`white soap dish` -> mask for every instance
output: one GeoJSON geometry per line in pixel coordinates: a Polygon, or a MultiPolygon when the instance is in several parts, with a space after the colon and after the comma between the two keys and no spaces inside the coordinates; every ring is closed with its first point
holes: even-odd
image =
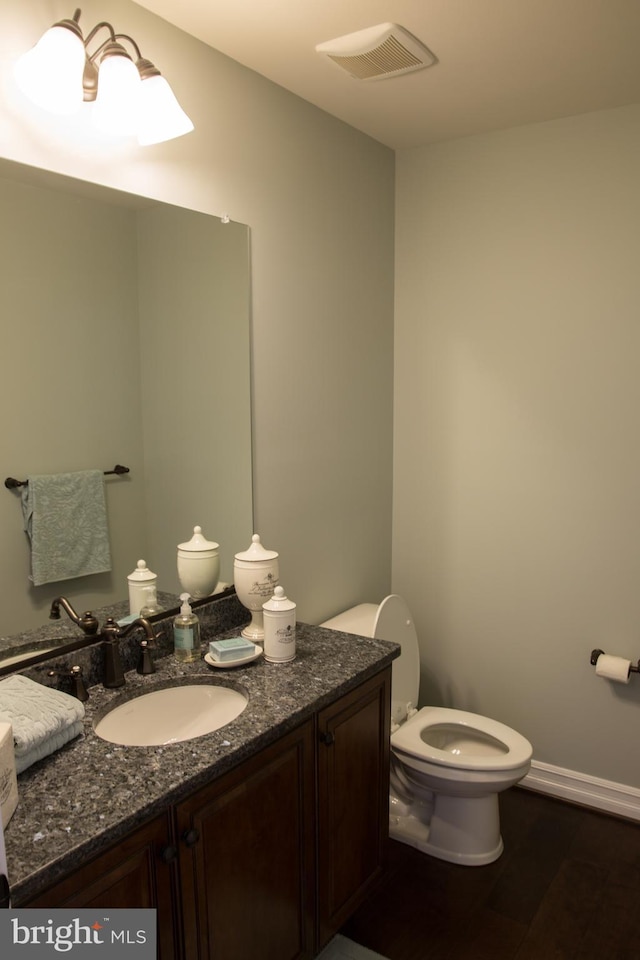
{"type": "Polygon", "coordinates": [[[251,663],[257,659],[262,655],[263,651],[261,647],[257,646],[255,652],[238,659],[221,661],[215,660],[208,652],[204,654],[204,660],[209,666],[221,669],[231,668],[251,663]]]}

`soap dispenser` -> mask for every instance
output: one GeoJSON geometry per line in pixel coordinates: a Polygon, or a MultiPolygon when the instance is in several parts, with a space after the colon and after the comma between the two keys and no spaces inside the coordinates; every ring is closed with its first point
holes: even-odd
{"type": "Polygon", "coordinates": [[[177,661],[184,662],[192,662],[198,660],[200,656],[200,626],[198,618],[193,612],[189,603],[190,595],[186,592],[179,596],[182,603],[179,615],[175,617],[173,622],[174,642],[174,654],[177,661]]]}
{"type": "Polygon", "coordinates": [[[148,618],[156,615],[162,612],[162,609],[158,601],[156,588],[155,584],[143,587],[144,598],[143,605],[140,609],[139,616],[141,617],[148,618]]]}

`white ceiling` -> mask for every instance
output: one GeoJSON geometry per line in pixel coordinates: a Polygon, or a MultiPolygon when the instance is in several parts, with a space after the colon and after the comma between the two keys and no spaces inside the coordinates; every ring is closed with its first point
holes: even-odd
{"type": "Polygon", "coordinates": [[[640,101],[640,0],[136,0],[137,3],[230,57],[392,148],[405,148],[533,122],[542,121],[640,101]],[[315,51],[316,44],[387,21],[401,25],[425,44],[439,58],[437,65],[410,74],[371,81],[358,81],[315,51]]]}

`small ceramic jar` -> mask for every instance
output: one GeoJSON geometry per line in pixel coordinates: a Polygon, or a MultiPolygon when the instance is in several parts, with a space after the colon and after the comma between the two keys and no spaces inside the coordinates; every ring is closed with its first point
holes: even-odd
{"type": "Polygon", "coordinates": [[[254,534],[249,549],[236,554],[234,560],[234,586],[239,600],[251,613],[251,621],[242,631],[242,636],[255,642],[263,643],[264,638],[263,615],[262,605],[273,595],[274,589],[279,581],[279,554],[275,551],[266,549],[262,546],[259,535],[254,534]]]}
{"type": "Polygon", "coordinates": [[[177,554],[177,561],[178,575],[183,591],[189,594],[192,599],[201,599],[211,595],[218,584],[220,569],[219,544],[206,539],[200,526],[195,526],[191,540],[178,545],[177,554]]]}
{"type": "Polygon", "coordinates": [[[272,598],[263,605],[264,637],[264,659],[269,662],[286,662],[294,659],[296,654],[296,604],[287,598],[282,586],[276,586],[272,598]]]}

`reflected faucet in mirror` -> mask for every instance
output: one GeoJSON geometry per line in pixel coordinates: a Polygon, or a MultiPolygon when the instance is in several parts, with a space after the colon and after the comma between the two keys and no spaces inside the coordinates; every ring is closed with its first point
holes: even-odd
{"type": "Polygon", "coordinates": [[[143,652],[144,656],[145,673],[155,672],[149,651],[156,647],[156,636],[149,620],[145,617],[139,617],[125,625],[121,625],[112,617],[107,617],[101,629],[97,619],[91,611],[85,611],[81,616],[77,614],[69,600],[62,596],[55,599],[51,606],[50,619],[60,619],[60,608],[64,609],[71,621],[83,630],[87,636],[94,637],[104,646],[104,667],[103,686],[110,688],[117,688],[126,684],[119,645],[119,641],[125,638],[135,629],[142,629],[145,635],[143,652]]]}
{"type": "Polygon", "coordinates": [[[91,611],[86,611],[80,616],[76,612],[70,603],[65,597],[61,596],[52,601],[49,617],[49,619],[58,620],[61,618],[60,609],[62,607],[68,615],[69,619],[81,629],[87,636],[92,636],[97,634],[99,627],[99,623],[97,619],[91,611]]]}

